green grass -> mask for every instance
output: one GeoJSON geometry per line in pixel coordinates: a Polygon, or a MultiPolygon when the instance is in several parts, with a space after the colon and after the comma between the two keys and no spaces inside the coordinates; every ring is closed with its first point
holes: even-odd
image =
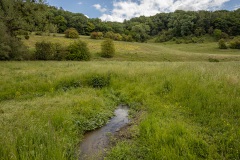
{"type": "MultiPolygon", "coordinates": [[[[200,62],[128,62],[105,61],[83,62],[0,62],[1,75],[0,84],[0,155],[2,159],[78,159],[78,145],[82,138],[85,131],[94,129],[103,125],[113,113],[114,108],[120,103],[129,104],[133,116],[138,112],[145,112],[142,120],[136,125],[131,139],[121,141],[108,152],[105,159],[240,159],[240,129],[239,125],[240,105],[240,64],[236,62],[222,62],[218,63],[200,62]]],[[[165,45],[148,44],[142,44],[161,47],[165,45]]],[[[136,42],[128,45],[139,46],[136,42]]],[[[116,42],[120,44],[125,42],[116,42]]]]}
{"type": "MultiPolygon", "coordinates": [[[[235,50],[231,49],[223,50],[218,49],[218,45],[217,42],[212,42],[212,41],[200,44],[184,44],[162,43],[135,43],[115,41],[116,55],[109,60],[118,61],[169,61],[173,62],[180,61],[209,61],[209,59],[217,59],[220,61],[240,61],[240,54],[239,50],[235,50]]],[[[65,46],[67,46],[75,40],[69,39],[58,33],[56,37],[50,36],[39,36],[31,35],[29,40],[23,40],[24,44],[29,47],[29,49],[33,51],[35,47],[36,42],[44,41],[57,42],[65,46]]],[[[80,39],[88,43],[88,47],[90,48],[90,51],[93,55],[93,60],[107,60],[100,57],[98,53],[100,53],[101,49],[101,44],[103,40],[94,40],[87,36],[80,36],[80,39]]]]}

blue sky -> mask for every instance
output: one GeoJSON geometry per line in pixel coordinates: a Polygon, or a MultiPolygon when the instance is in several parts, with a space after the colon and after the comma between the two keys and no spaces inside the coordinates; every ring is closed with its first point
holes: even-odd
{"type": "Polygon", "coordinates": [[[221,9],[232,10],[240,8],[240,0],[47,0],[47,3],[52,6],[61,7],[66,10],[76,13],[82,13],[91,18],[99,18],[105,21],[117,21],[121,22],[125,19],[129,19],[133,17],[137,17],[142,15],[149,16],[154,15],[161,12],[172,12],[178,9],[185,10],[212,10],[221,9]]]}

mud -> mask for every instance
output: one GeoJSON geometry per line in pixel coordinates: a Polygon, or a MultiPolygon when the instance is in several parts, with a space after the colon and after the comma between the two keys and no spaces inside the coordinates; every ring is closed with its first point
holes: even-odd
{"type": "Polygon", "coordinates": [[[80,145],[80,155],[79,160],[90,160],[94,159],[95,160],[99,160],[103,159],[105,151],[108,146],[110,142],[110,135],[113,135],[129,123],[128,114],[128,107],[126,106],[119,106],[115,111],[115,117],[114,117],[104,126],[94,131],[86,133],[83,140],[80,145]]]}

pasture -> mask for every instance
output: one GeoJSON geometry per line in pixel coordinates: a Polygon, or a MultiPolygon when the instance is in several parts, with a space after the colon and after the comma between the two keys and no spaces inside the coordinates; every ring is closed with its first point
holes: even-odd
{"type": "MultiPolygon", "coordinates": [[[[113,112],[119,104],[129,105],[131,124],[116,137],[112,137],[112,145],[108,148],[105,158],[112,159],[240,159],[240,130],[239,126],[240,102],[240,55],[238,50],[218,50],[216,42],[209,41],[199,44],[177,44],[173,42],[163,43],[136,43],[115,41],[116,55],[110,59],[101,58],[98,54],[101,50],[101,40],[93,40],[86,36],[80,36],[81,41],[86,41],[93,57],[90,62],[64,61],[42,61],[0,62],[0,123],[0,154],[3,159],[76,159],[80,156],[79,146],[86,132],[96,129],[106,124],[113,115],[113,112]],[[212,63],[210,59],[220,61],[212,63]]],[[[60,33],[55,36],[39,36],[31,35],[29,40],[22,41],[33,53],[35,49],[35,43],[43,41],[57,42],[66,47],[75,40],[65,38],[60,33]]]]}
{"type": "Polygon", "coordinates": [[[106,159],[240,159],[240,130],[239,125],[240,105],[240,62],[221,62],[217,63],[203,62],[126,62],[108,61],[76,62],[67,61],[63,62],[49,61],[29,61],[24,62],[0,62],[1,73],[0,88],[0,154],[3,159],[78,159],[79,153],[79,145],[85,132],[103,126],[113,114],[113,110],[120,104],[129,105],[131,118],[141,117],[126,130],[126,136],[116,141],[114,145],[107,152],[106,159]]]}
{"type": "MultiPolygon", "coordinates": [[[[230,49],[224,50],[219,50],[217,42],[212,41],[209,37],[206,37],[205,43],[176,44],[174,43],[151,43],[153,42],[144,43],[130,42],[114,41],[117,54],[112,58],[107,60],[116,61],[133,61],[164,62],[162,61],[169,62],[180,62],[195,61],[193,62],[200,61],[208,61],[212,59],[215,59],[222,62],[227,61],[240,61],[240,54],[239,50],[230,49]]],[[[59,43],[64,46],[67,46],[75,40],[73,39],[69,39],[65,38],[63,34],[56,34],[56,36],[39,36],[31,35],[29,40],[23,40],[24,44],[31,50],[34,51],[36,42],[46,41],[48,42],[59,43]]],[[[101,44],[103,40],[94,40],[87,36],[80,36],[79,39],[87,43],[94,60],[97,61],[107,61],[100,57],[98,53],[101,51],[101,44]]]]}

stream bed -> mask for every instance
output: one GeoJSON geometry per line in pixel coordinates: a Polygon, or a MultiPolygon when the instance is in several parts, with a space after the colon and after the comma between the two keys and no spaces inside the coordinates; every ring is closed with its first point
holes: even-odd
{"type": "Polygon", "coordinates": [[[109,136],[112,135],[118,131],[129,123],[128,114],[128,110],[129,110],[127,106],[120,105],[115,111],[114,110],[115,115],[106,125],[100,128],[93,131],[89,132],[84,135],[84,138],[80,145],[80,155],[79,160],[88,160],[90,159],[99,160],[103,159],[105,149],[106,149],[109,144],[109,136]]]}

